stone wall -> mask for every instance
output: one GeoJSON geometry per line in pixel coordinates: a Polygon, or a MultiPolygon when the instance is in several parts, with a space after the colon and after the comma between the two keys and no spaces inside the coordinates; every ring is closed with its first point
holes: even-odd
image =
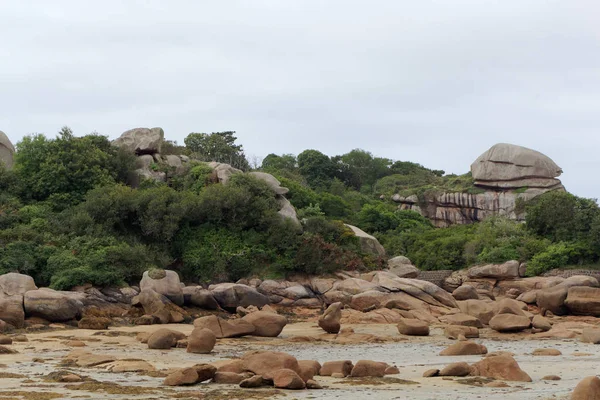
{"type": "Polygon", "coordinates": [[[445,279],[449,277],[454,271],[450,270],[438,270],[434,271],[420,271],[416,279],[427,281],[436,285],[442,287],[445,279]]]}
{"type": "Polygon", "coordinates": [[[548,277],[559,277],[568,278],[572,276],[578,275],[582,275],[594,277],[600,281],[600,270],[576,269],[563,270],[559,269],[554,269],[542,275],[548,277]]]}

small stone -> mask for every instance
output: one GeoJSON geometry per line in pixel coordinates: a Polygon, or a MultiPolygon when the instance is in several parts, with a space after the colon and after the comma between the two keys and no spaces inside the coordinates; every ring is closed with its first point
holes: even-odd
{"type": "Polygon", "coordinates": [[[281,369],[273,372],[273,381],[274,387],[278,388],[296,390],[303,389],[306,387],[305,383],[299,375],[295,371],[288,369],[281,369]]]}
{"type": "Polygon", "coordinates": [[[434,377],[439,376],[440,370],[438,369],[429,369],[423,373],[423,377],[434,377]]]}
{"type": "Polygon", "coordinates": [[[198,380],[198,374],[195,368],[184,368],[168,375],[164,380],[164,384],[168,386],[175,386],[190,385],[195,384],[198,380]]]}
{"type": "Polygon", "coordinates": [[[384,374],[387,375],[395,375],[400,373],[400,372],[397,366],[388,366],[385,371],[384,374]]]}
{"type": "Polygon", "coordinates": [[[0,335],[0,345],[11,345],[13,342],[13,340],[9,337],[5,335],[0,335]]]}
{"type": "Polygon", "coordinates": [[[306,388],[309,389],[322,389],[322,386],[316,381],[311,379],[306,382],[306,388]]]}
{"type": "Polygon", "coordinates": [[[510,387],[507,383],[500,381],[494,381],[484,384],[485,387],[501,388],[510,387]]]}
{"type": "Polygon", "coordinates": [[[537,356],[559,356],[563,354],[559,351],[560,350],[549,348],[546,348],[542,349],[535,349],[532,353],[532,355],[537,356]]]}
{"type": "Polygon", "coordinates": [[[560,377],[556,375],[548,375],[541,378],[543,380],[549,380],[554,381],[561,380],[561,377],[560,377]]]}
{"type": "Polygon", "coordinates": [[[86,345],[83,341],[73,340],[66,342],[65,344],[70,347],[85,347],[86,345]]]}
{"type": "Polygon", "coordinates": [[[59,381],[62,382],[66,383],[70,383],[81,382],[82,380],[83,379],[79,376],[74,374],[68,374],[62,376],[59,381]]]}
{"type": "Polygon", "coordinates": [[[24,335],[19,335],[12,337],[13,342],[28,342],[28,338],[24,335]]]}
{"type": "Polygon", "coordinates": [[[257,388],[265,385],[262,375],[255,375],[240,382],[239,386],[243,388],[257,388]]]}
{"type": "Polygon", "coordinates": [[[457,362],[448,365],[439,372],[439,376],[455,376],[459,377],[466,376],[470,374],[470,365],[465,362],[457,362]]]}

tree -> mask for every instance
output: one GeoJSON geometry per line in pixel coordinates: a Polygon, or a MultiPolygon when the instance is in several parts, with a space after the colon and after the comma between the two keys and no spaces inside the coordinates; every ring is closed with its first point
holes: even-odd
{"type": "Polygon", "coordinates": [[[326,155],[316,150],[306,150],[299,154],[297,158],[299,170],[301,175],[304,176],[310,186],[314,188],[321,187],[326,187],[329,181],[335,177],[335,166],[331,159],[326,155]]]}
{"type": "Polygon", "coordinates": [[[348,185],[360,190],[363,185],[370,186],[374,185],[377,180],[385,176],[390,174],[389,166],[391,165],[392,161],[386,158],[373,157],[371,153],[361,149],[355,149],[339,157],[339,164],[350,173],[351,180],[344,182],[348,185]]]}
{"type": "Polygon", "coordinates": [[[297,161],[295,156],[291,154],[284,154],[280,156],[275,154],[271,153],[264,158],[262,162],[261,169],[275,172],[283,170],[294,171],[297,167],[297,161]]]}
{"type": "Polygon", "coordinates": [[[68,127],[63,127],[55,139],[49,139],[40,134],[26,136],[17,146],[16,160],[14,169],[17,176],[23,198],[35,200],[50,200],[59,208],[67,206],[81,201],[86,192],[97,186],[120,182],[125,182],[134,164],[134,156],[112,145],[106,136],[94,134],[76,138],[68,127]]]}
{"type": "Polygon", "coordinates": [[[249,170],[249,164],[245,156],[242,145],[235,144],[237,137],[234,136],[235,131],[226,131],[224,132],[214,132],[210,134],[204,133],[190,133],[184,140],[185,145],[193,153],[195,157],[202,161],[214,161],[222,163],[226,163],[238,169],[249,170]]]}

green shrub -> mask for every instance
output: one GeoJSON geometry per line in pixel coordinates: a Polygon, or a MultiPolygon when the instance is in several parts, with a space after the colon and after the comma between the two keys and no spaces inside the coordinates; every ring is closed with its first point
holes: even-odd
{"type": "Polygon", "coordinates": [[[537,276],[553,269],[562,267],[568,264],[573,248],[566,243],[562,242],[549,245],[546,250],[534,256],[527,264],[526,272],[528,276],[537,276]]]}

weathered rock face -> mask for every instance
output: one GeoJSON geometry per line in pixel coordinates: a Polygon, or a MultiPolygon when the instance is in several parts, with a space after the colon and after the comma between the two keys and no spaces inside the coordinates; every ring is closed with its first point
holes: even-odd
{"type": "Polygon", "coordinates": [[[12,168],[13,164],[13,156],[15,151],[14,147],[11,142],[7,136],[4,132],[0,131],[0,163],[4,164],[4,166],[8,169],[12,168]]]}
{"type": "Polygon", "coordinates": [[[548,157],[541,153],[534,150],[511,144],[501,143],[493,146],[479,157],[471,166],[471,171],[476,185],[497,188],[515,188],[526,187],[549,188],[560,185],[560,181],[556,178],[562,173],[562,169],[548,157]]]}
{"type": "Polygon", "coordinates": [[[137,128],[126,131],[117,139],[113,143],[114,145],[125,149],[138,155],[145,154],[151,154],[160,153],[162,142],[164,138],[164,133],[163,128],[137,128]]]}
{"type": "Polygon", "coordinates": [[[471,170],[475,186],[485,191],[481,193],[451,193],[431,194],[419,199],[416,195],[404,197],[397,194],[392,197],[393,201],[400,203],[399,208],[418,212],[429,219],[438,227],[444,227],[454,224],[466,224],[482,220],[491,216],[504,216],[511,219],[522,221],[525,215],[517,206],[519,200],[527,201],[548,191],[565,189],[557,178],[563,172],[550,158],[536,151],[519,146],[508,144],[496,144],[477,159],[471,166],[471,170]]]}

